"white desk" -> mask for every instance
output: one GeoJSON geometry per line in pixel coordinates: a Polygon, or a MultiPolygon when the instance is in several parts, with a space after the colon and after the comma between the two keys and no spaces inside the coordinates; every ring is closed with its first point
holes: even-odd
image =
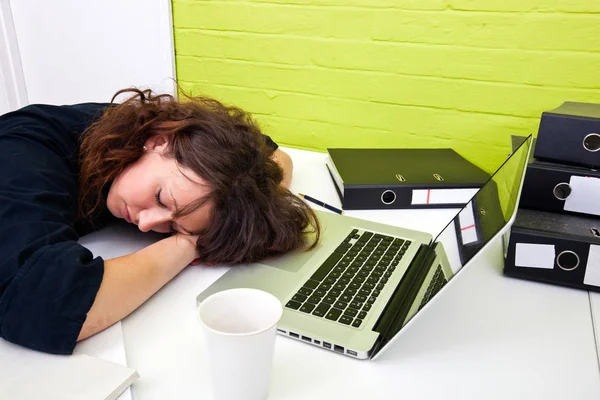
{"type": "Polygon", "coordinates": [[[600,293],[591,292],[589,293],[590,301],[590,306],[592,314],[592,317],[594,325],[594,332],[596,340],[596,349],[598,357],[599,364],[600,366],[600,293]]]}
{"type": "MultiPolygon", "coordinates": [[[[382,398],[439,399],[600,399],[600,376],[588,292],[508,278],[502,275],[501,245],[498,241],[480,254],[400,333],[400,338],[376,361],[358,361],[283,337],[277,338],[270,400],[299,399],[378,399],[382,398]]],[[[202,339],[196,317],[195,296],[226,271],[225,267],[188,267],[145,304],[122,322],[128,365],[138,370],[141,377],[132,387],[137,400],[210,398],[209,382],[202,339]]],[[[333,205],[340,204],[323,164],[324,154],[288,149],[295,163],[292,191],[310,194],[333,205]]],[[[349,214],[436,233],[440,231],[454,214],[451,210],[428,211],[354,212],[349,214]]],[[[596,318],[600,312],[600,295],[597,308],[596,318]]]]}

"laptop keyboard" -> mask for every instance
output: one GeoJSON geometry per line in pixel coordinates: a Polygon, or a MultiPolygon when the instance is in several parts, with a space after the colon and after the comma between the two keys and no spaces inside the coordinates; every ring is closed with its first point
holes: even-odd
{"type": "Polygon", "coordinates": [[[420,311],[429,301],[433,296],[435,296],[448,281],[443,272],[441,266],[438,266],[431,281],[423,298],[419,306],[420,311]]]}
{"type": "Polygon", "coordinates": [[[410,241],[354,228],[349,234],[327,259],[303,285],[286,305],[287,308],[320,317],[346,325],[359,328],[371,309],[373,304],[385,286],[396,267],[410,245],[410,241]]]}

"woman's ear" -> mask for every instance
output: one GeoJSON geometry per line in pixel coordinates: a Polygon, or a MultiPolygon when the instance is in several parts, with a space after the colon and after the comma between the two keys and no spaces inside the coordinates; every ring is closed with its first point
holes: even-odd
{"type": "Polygon", "coordinates": [[[164,134],[157,134],[147,139],[144,145],[147,151],[157,152],[162,154],[168,149],[170,142],[170,137],[164,134]]]}

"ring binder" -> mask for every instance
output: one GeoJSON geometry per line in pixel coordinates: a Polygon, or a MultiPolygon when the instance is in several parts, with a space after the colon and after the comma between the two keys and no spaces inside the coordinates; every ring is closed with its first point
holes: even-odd
{"type": "Polygon", "coordinates": [[[344,209],[383,209],[463,207],[489,179],[489,174],[468,161],[451,149],[370,149],[330,148],[326,165],[332,178],[344,209]]]}

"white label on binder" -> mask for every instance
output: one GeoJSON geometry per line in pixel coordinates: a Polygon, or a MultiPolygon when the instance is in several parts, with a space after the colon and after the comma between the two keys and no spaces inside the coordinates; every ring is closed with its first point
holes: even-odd
{"type": "Polygon", "coordinates": [[[589,285],[593,286],[600,287],[600,245],[590,245],[590,247],[586,269],[583,283],[589,285]]]}
{"type": "Polygon", "coordinates": [[[554,269],[555,251],[555,245],[521,243],[517,243],[515,249],[515,266],[520,267],[550,269],[554,269]]]}
{"type": "Polygon", "coordinates": [[[474,195],[478,192],[479,188],[471,188],[469,189],[416,189],[412,191],[412,198],[411,205],[445,204],[465,204],[471,200],[474,195]]]}
{"type": "Polygon", "coordinates": [[[564,210],[596,215],[600,215],[600,179],[593,177],[571,176],[569,184],[572,190],[564,205],[564,210]]]}
{"type": "Polygon", "coordinates": [[[478,241],[472,202],[469,202],[465,208],[459,213],[459,220],[461,233],[462,243],[465,244],[469,244],[478,241]]]}

